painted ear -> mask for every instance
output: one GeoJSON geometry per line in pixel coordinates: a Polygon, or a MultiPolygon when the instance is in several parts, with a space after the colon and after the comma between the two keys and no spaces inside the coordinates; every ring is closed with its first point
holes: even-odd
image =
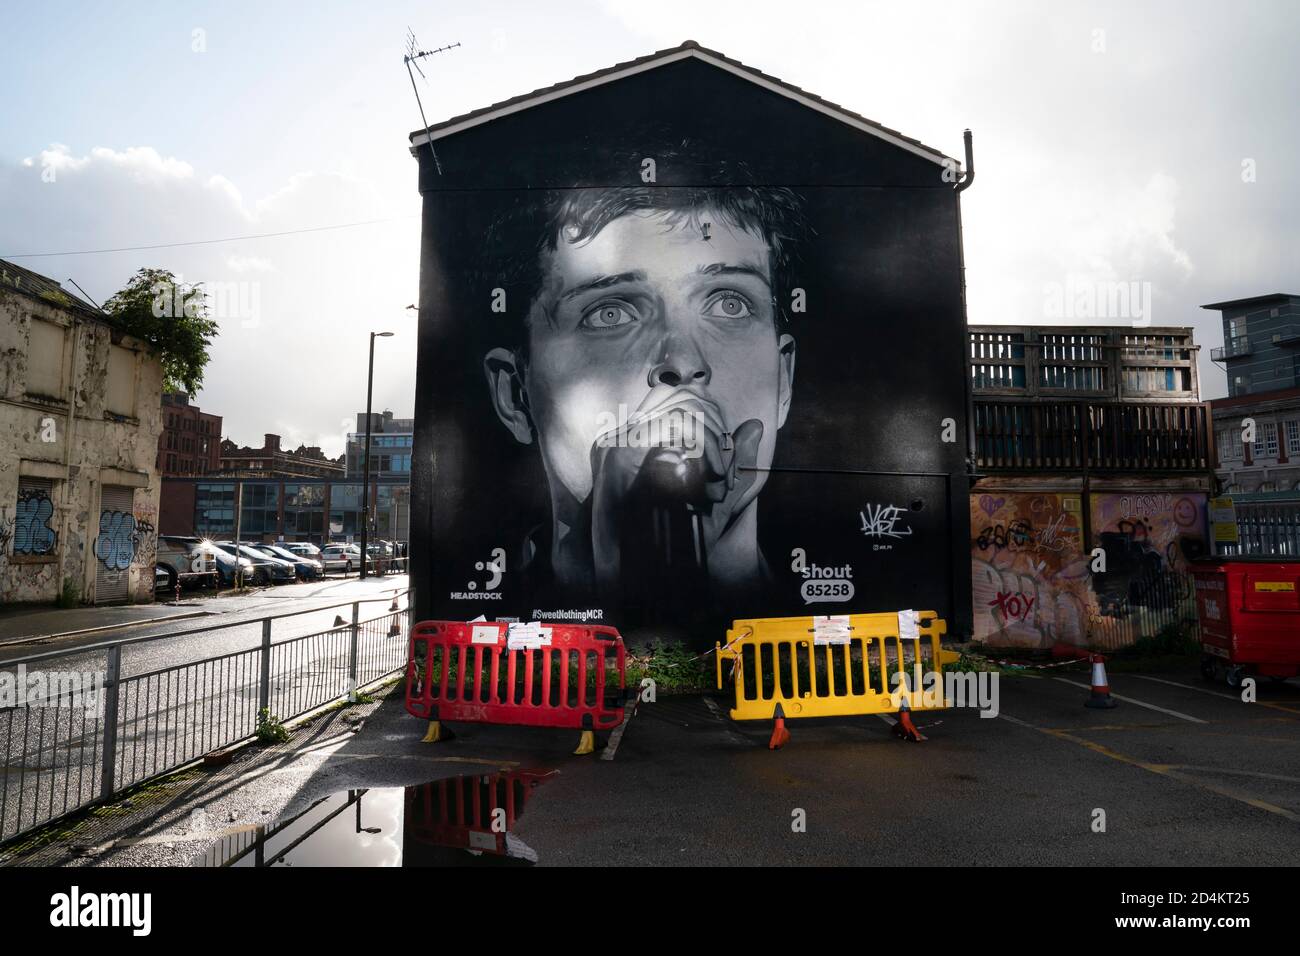
{"type": "Polygon", "coordinates": [[[787,416],[791,400],[792,394],[796,347],[794,338],[788,334],[781,334],[778,343],[780,368],[779,369],[778,414],[777,428],[783,427],[787,416]]]}
{"type": "Polygon", "coordinates": [[[520,444],[531,444],[534,439],[534,430],[527,402],[527,395],[522,383],[522,371],[513,352],[503,348],[494,348],[485,356],[484,365],[491,401],[500,420],[520,444]]]}

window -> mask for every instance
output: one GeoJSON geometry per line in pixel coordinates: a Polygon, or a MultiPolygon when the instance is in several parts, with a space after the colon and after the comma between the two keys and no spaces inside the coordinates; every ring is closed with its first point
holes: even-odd
{"type": "Polygon", "coordinates": [[[52,480],[22,477],[19,482],[16,513],[13,529],[13,555],[18,556],[36,557],[52,555],[55,551],[57,540],[55,513],[53,501],[53,485],[52,480]]]}
{"type": "Polygon", "coordinates": [[[235,484],[200,484],[196,485],[195,520],[195,530],[197,534],[218,537],[230,537],[234,530],[234,508],[235,484]]]}
{"type": "Polygon", "coordinates": [[[1253,447],[1253,457],[1258,458],[1276,458],[1278,454],[1278,435],[1276,422],[1258,423],[1257,427],[1256,440],[1253,447]]]}
{"type": "Polygon", "coordinates": [[[107,375],[106,398],[106,410],[113,414],[130,418],[135,418],[136,366],[136,352],[113,344],[110,348],[107,375]]]}
{"type": "Polygon", "coordinates": [[[1240,428],[1232,427],[1220,433],[1218,443],[1221,460],[1241,460],[1243,456],[1243,446],[1240,428]]]}
{"type": "Polygon", "coordinates": [[[1284,423],[1285,433],[1286,447],[1288,455],[1300,455],[1300,420],[1290,420],[1284,423]]]}
{"type": "Polygon", "coordinates": [[[30,324],[27,364],[27,393],[48,398],[66,399],[65,390],[64,357],[65,329],[57,324],[33,319],[30,324]]]}

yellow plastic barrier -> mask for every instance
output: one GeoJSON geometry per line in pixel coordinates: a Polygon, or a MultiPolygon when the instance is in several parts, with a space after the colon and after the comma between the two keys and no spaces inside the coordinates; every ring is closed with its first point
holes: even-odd
{"type": "MultiPolygon", "coordinates": [[[[900,709],[900,700],[911,710],[936,709],[933,693],[923,694],[924,661],[928,656],[931,671],[941,671],[942,664],[957,661],[958,653],[941,649],[940,641],[947,624],[932,611],[919,611],[918,637],[901,637],[898,612],[848,615],[848,642],[816,644],[813,616],[735,620],[724,644],[715,645],[717,687],[723,688],[723,660],[732,660],[736,703],[729,715],[737,720],[842,716],[891,713],[900,709]]],[[[944,707],[951,706],[940,688],[938,698],[944,707]]]]}

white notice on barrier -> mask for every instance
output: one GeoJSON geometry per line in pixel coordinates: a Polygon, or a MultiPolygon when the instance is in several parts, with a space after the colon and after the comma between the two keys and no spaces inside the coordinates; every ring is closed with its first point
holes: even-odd
{"type": "Polygon", "coordinates": [[[468,840],[470,848],[484,850],[497,850],[497,842],[495,834],[471,829],[468,833],[468,840]]]}
{"type": "Polygon", "coordinates": [[[538,622],[512,623],[507,625],[507,645],[509,649],[534,649],[544,646],[550,646],[551,642],[552,628],[544,626],[538,622]]]}
{"type": "Polygon", "coordinates": [[[898,635],[901,640],[919,640],[920,636],[919,623],[919,615],[915,610],[908,610],[898,611],[898,635]]]}
{"type": "Polygon", "coordinates": [[[474,644],[482,644],[497,645],[500,634],[500,627],[496,624],[472,624],[471,642],[474,644]]]}
{"type": "Polygon", "coordinates": [[[850,615],[845,615],[813,616],[814,645],[838,645],[850,643],[850,615]]]}

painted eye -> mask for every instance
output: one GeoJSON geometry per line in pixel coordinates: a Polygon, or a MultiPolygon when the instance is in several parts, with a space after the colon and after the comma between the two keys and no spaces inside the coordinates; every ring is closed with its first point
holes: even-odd
{"type": "Polygon", "coordinates": [[[586,328],[597,329],[608,329],[623,326],[635,322],[636,318],[626,306],[612,303],[608,303],[600,306],[584,315],[580,324],[586,328]]]}
{"type": "Polygon", "coordinates": [[[740,319],[751,317],[753,314],[747,299],[735,293],[722,293],[711,301],[706,310],[706,315],[719,318],[740,319]]]}

